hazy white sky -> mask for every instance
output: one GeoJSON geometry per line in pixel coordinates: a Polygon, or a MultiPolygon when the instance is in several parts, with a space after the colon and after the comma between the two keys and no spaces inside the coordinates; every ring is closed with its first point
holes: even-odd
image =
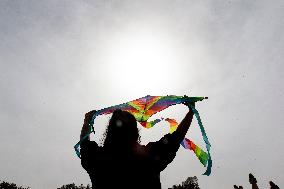
{"type": "MultiPolygon", "coordinates": [[[[232,188],[233,184],[248,186],[248,173],[253,172],[258,179],[260,186],[267,188],[270,178],[284,188],[283,134],[284,112],[283,62],[284,56],[284,0],[265,1],[233,0],[229,1],[213,0],[198,1],[194,0],[162,1],[44,1],[29,0],[17,1],[1,0],[0,5],[0,110],[0,179],[35,188],[51,189],[69,183],[90,183],[88,175],[83,169],[73,150],[73,146],[78,140],[84,113],[92,109],[98,109],[135,99],[147,95],[168,95],[209,96],[209,100],[201,102],[196,105],[201,114],[209,138],[212,144],[213,167],[211,176],[201,176],[205,170],[194,156],[181,148],[175,160],[161,175],[163,188],[167,188],[184,180],[189,176],[197,175],[201,188],[232,188]]],[[[168,130],[161,124],[152,130],[141,130],[142,142],[157,140],[168,130]]],[[[159,115],[168,115],[179,120],[184,116],[186,108],[179,106],[166,111],[159,115]]],[[[192,126],[188,135],[204,147],[196,122],[192,126]]],[[[99,140],[107,122],[108,116],[97,120],[98,134],[94,140],[99,140]]]]}

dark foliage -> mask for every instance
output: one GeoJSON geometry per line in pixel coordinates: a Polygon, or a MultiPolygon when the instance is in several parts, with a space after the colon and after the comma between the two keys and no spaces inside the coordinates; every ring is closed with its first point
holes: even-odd
{"type": "Polygon", "coordinates": [[[175,185],[171,188],[168,189],[200,189],[199,185],[198,184],[198,180],[196,176],[192,177],[189,177],[185,180],[187,181],[181,182],[183,183],[179,185],[175,185]]]}
{"type": "Polygon", "coordinates": [[[79,186],[77,186],[73,183],[71,184],[64,185],[59,188],[56,189],[91,189],[90,185],[88,184],[87,186],[83,186],[82,184],[79,186]]]}
{"type": "Polygon", "coordinates": [[[30,189],[30,187],[24,188],[26,187],[18,186],[16,184],[3,181],[0,183],[0,189],[30,189]]]}

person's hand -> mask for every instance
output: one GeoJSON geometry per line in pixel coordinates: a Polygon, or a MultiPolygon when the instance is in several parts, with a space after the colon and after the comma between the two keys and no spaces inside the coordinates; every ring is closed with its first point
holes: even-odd
{"type": "Polygon", "coordinates": [[[96,112],[96,110],[93,110],[85,114],[84,123],[85,124],[89,124],[92,118],[92,117],[96,112]]]}
{"type": "Polygon", "coordinates": [[[249,180],[250,184],[256,184],[257,182],[256,178],[250,173],[249,176],[249,180]]]}
{"type": "Polygon", "coordinates": [[[186,95],[184,95],[185,102],[184,100],[183,104],[187,106],[189,106],[187,107],[191,110],[190,106],[195,107],[195,102],[187,100],[189,97],[186,95]]]}

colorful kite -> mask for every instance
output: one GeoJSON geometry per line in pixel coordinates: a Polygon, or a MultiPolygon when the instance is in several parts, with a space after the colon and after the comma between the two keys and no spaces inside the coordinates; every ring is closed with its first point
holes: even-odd
{"type": "Polygon", "coordinates": [[[148,119],[153,115],[169,107],[170,106],[183,103],[187,105],[194,113],[201,131],[203,139],[206,145],[207,152],[204,151],[199,147],[192,141],[186,138],[182,141],[181,145],[186,149],[192,150],[204,166],[208,165],[207,166],[207,171],[203,174],[209,176],[211,172],[212,162],[210,154],[210,148],[211,146],[207,137],[198,112],[193,105],[189,105],[193,102],[201,101],[208,97],[198,97],[176,96],[172,95],[166,96],[151,96],[147,95],[147,96],[125,103],[113,106],[96,111],[93,116],[89,124],[90,128],[88,132],[74,147],[77,155],[80,159],[80,150],[79,150],[81,142],[86,138],[93,132],[95,132],[93,126],[95,118],[99,115],[104,115],[112,113],[117,109],[123,110],[133,114],[136,119],[142,126],[146,128],[150,128],[162,120],[169,122],[170,126],[170,133],[172,133],[178,128],[178,124],[175,119],[165,118],[157,119],[148,122],[148,119]]]}

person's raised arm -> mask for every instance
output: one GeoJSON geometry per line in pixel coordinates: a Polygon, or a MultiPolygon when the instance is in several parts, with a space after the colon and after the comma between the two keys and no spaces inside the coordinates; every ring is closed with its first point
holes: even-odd
{"type": "MultiPolygon", "coordinates": [[[[94,110],[92,111],[91,111],[85,114],[85,117],[84,122],[82,127],[80,136],[80,140],[88,133],[90,129],[89,126],[90,128],[89,124],[92,118],[92,117],[96,111],[94,110]]],[[[90,140],[90,139],[89,135],[86,139],[86,140],[90,140]]]]}
{"type": "MultiPolygon", "coordinates": [[[[176,155],[176,153],[179,148],[180,144],[183,140],[190,126],[193,117],[193,113],[190,109],[189,111],[179,125],[176,131],[175,131],[171,134],[167,134],[158,141],[147,144],[147,146],[150,150],[151,153],[154,158],[158,157],[157,170],[161,171],[164,170],[169,163],[172,162],[176,155]]],[[[194,107],[194,104],[190,104],[193,105],[194,107]]]]}
{"type": "Polygon", "coordinates": [[[88,134],[89,134],[90,129],[90,125],[89,124],[92,118],[92,117],[96,111],[91,111],[87,113],[86,112],[84,122],[81,130],[80,139],[81,142],[80,147],[81,160],[81,164],[86,171],[90,174],[90,171],[94,164],[94,160],[95,156],[97,153],[99,148],[96,142],[94,141],[90,141],[90,137],[89,135],[82,141],[83,138],[88,134]]]}
{"type": "Polygon", "coordinates": [[[187,132],[191,124],[193,117],[194,114],[190,108],[189,107],[189,111],[179,125],[177,129],[174,133],[175,134],[176,134],[179,141],[177,142],[181,143],[183,139],[184,139],[187,132]]]}

